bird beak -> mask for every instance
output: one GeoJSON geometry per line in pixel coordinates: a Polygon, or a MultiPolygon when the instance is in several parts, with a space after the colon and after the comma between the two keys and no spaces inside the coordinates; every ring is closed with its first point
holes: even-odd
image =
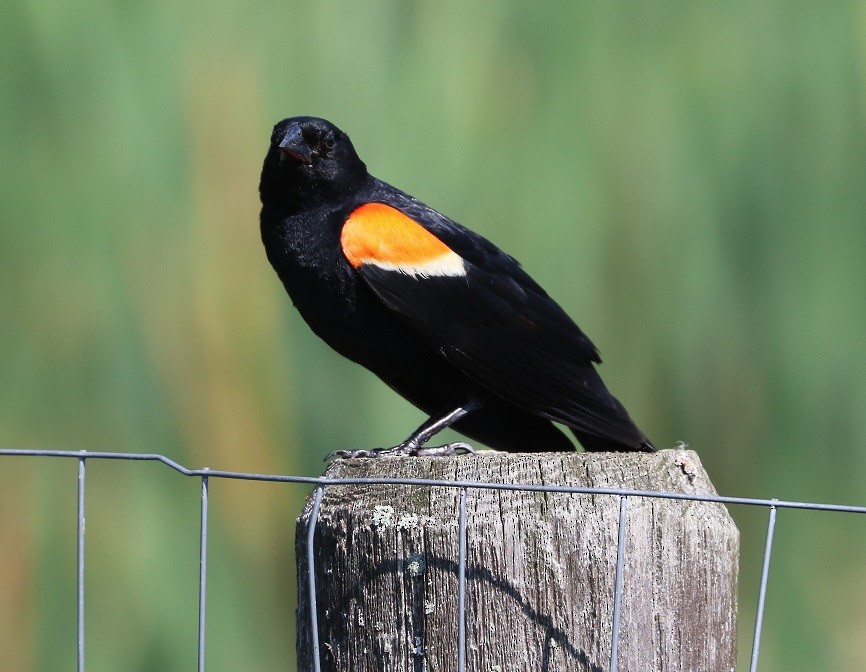
{"type": "Polygon", "coordinates": [[[279,145],[280,148],[284,154],[301,163],[308,164],[312,164],[311,154],[311,150],[303,138],[299,124],[292,124],[286,131],[279,145]]]}

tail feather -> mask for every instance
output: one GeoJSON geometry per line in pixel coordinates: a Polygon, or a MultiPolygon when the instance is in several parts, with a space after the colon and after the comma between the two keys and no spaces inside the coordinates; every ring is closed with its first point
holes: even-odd
{"type": "Polygon", "coordinates": [[[657,449],[653,444],[646,436],[639,432],[641,439],[633,444],[628,444],[608,438],[598,436],[579,431],[579,430],[572,428],[572,431],[584,449],[589,452],[655,452],[657,449]]]}

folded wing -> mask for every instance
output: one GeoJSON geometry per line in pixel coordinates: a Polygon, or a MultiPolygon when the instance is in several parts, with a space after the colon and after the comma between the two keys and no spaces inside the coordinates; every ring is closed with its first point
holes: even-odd
{"type": "Polygon", "coordinates": [[[645,439],[616,399],[608,392],[592,364],[600,361],[596,348],[564,311],[521,268],[515,260],[479,236],[409,197],[399,209],[383,203],[366,203],[351,213],[342,231],[341,243],[344,255],[374,293],[449,362],[495,394],[520,407],[589,434],[637,447],[645,439]]]}

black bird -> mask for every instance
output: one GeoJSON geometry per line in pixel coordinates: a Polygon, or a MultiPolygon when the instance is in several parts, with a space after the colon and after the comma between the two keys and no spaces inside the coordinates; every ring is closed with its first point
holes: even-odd
{"type": "Polygon", "coordinates": [[[268,258],[298,310],[313,331],[340,354],[369,369],[401,395],[431,417],[401,444],[387,449],[335,452],[339,456],[446,454],[472,449],[464,442],[425,448],[426,441],[448,426],[495,449],[516,452],[574,450],[574,445],[553,422],[568,426],[587,451],[653,451],[653,445],[606,388],[593,365],[601,362],[597,349],[557,303],[513,259],[490,242],[400,190],[370,175],[346,133],[324,119],[296,116],[279,122],[273,129],[260,180],[261,234],[268,258]]]}

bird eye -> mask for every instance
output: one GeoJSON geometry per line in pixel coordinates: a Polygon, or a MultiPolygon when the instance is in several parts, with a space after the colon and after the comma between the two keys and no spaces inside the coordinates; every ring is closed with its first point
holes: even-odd
{"type": "Polygon", "coordinates": [[[333,149],[335,142],[335,137],[332,130],[329,130],[319,135],[316,144],[317,151],[326,153],[333,149]]]}

